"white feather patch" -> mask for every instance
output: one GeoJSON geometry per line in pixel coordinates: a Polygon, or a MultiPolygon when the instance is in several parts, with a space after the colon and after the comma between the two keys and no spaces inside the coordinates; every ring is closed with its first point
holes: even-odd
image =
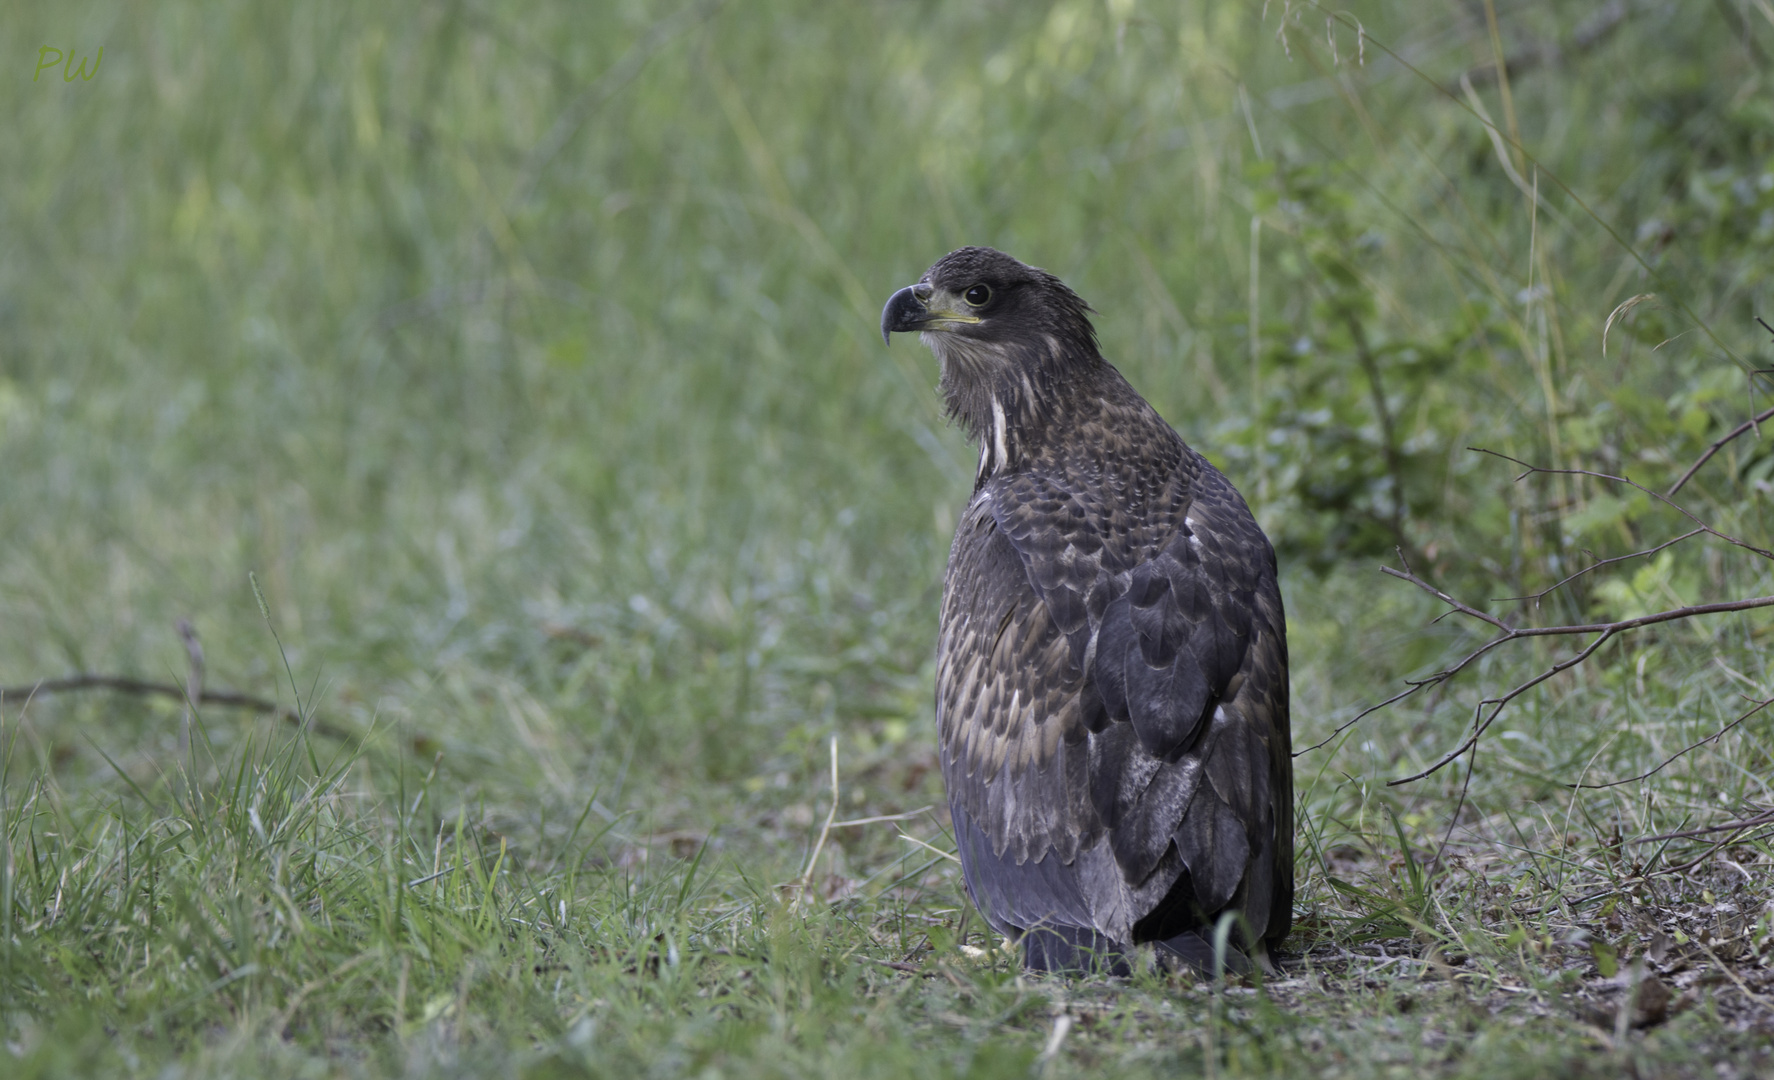
{"type": "Polygon", "coordinates": [[[992,399],[993,417],[993,437],[996,459],[994,469],[1003,468],[1008,464],[1007,437],[1007,419],[1002,404],[994,394],[992,399]]]}

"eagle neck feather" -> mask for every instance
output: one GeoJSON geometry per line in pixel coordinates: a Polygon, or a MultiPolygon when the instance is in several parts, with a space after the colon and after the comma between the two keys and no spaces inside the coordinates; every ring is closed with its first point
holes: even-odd
{"type": "Polygon", "coordinates": [[[1036,342],[982,343],[945,333],[925,335],[941,361],[941,385],[949,415],[981,448],[979,481],[1017,464],[1051,435],[1064,427],[1076,403],[1101,400],[1093,386],[1114,370],[1093,350],[1081,356],[1050,336],[1036,342]]]}

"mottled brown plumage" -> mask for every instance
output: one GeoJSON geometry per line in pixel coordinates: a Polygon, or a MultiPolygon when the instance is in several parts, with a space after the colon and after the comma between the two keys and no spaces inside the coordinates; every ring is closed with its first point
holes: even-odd
{"type": "Polygon", "coordinates": [[[994,929],[1022,941],[1030,968],[1125,970],[1128,945],[1151,940],[1164,958],[1203,968],[1212,963],[1212,929],[1223,912],[1240,912],[1256,940],[1232,939],[1259,953],[1290,928],[1292,899],[1292,791],[1285,626],[1272,548],[1231,483],[1179,437],[1099,352],[1085,303],[1055,277],[991,249],[965,247],[938,260],[919,283],[895,293],[883,313],[882,333],[917,330],[939,358],[949,412],[982,447],[973,495],[956,531],[945,582],[938,649],[937,714],[942,767],[968,891],[994,929]]]}

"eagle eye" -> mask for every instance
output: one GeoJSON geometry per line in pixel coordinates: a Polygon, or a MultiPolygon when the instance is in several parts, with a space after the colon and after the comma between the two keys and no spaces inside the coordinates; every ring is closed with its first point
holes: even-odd
{"type": "Polygon", "coordinates": [[[963,299],[970,305],[976,307],[982,306],[990,300],[992,294],[990,288],[981,282],[973,285],[964,292],[963,299]]]}

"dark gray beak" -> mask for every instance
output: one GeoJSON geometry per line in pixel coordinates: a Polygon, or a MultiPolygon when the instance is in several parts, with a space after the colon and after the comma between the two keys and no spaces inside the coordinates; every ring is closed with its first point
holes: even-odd
{"type": "Polygon", "coordinates": [[[926,282],[900,289],[891,296],[882,312],[881,328],[884,343],[890,343],[890,333],[895,332],[910,332],[922,329],[931,319],[931,314],[923,301],[931,295],[932,288],[926,282]]]}

